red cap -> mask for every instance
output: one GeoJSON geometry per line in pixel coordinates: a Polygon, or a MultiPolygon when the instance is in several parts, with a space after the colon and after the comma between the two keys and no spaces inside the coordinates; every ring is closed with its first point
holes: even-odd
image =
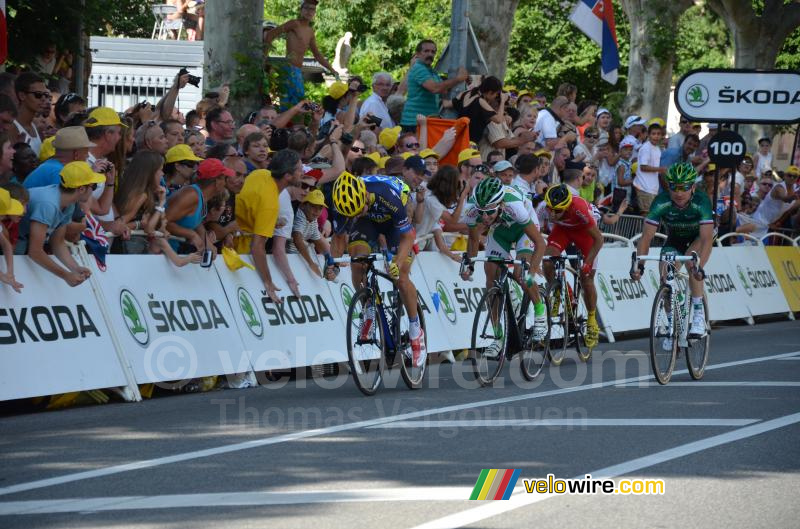
{"type": "Polygon", "coordinates": [[[220,160],[214,158],[210,158],[201,162],[198,167],[196,179],[201,180],[215,179],[221,176],[226,176],[230,177],[235,176],[236,173],[232,170],[226,167],[220,160]]]}

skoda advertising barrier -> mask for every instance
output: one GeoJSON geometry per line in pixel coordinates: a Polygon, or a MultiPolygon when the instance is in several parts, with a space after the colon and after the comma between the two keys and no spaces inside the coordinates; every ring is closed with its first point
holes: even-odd
{"type": "MultiPolygon", "coordinates": [[[[428,352],[433,353],[448,351],[454,348],[450,334],[451,325],[448,316],[453,314],[453,308],[448,296],[446,289],[441,290],[437,288],[433,290],[428,286],[419,258],[423,254],[419,253],[412,265],[410,276],[417,290],[419,297],[422,301],[422,309],[424,313],[426,329],[426,342],[428,352]],[[446,313],[446,307],[450,308],[446,313]]],[[[452,264],[456,263],[436,252],[437,254],[452,264]]]]}
{"type": "Polygon", "coordinates": [[[792,123],[800,121],[800,72],[785,70],[765,71],[726,69],[703,69],[691,71],[681,78],[674,91],[674,101],[682,115],[693,121],[714,122],[761,123],[792,123]]]}
{"type": "Polygon", "coordinates": [[[744,293],[738,297],[738,302],[746,305],[752,316],[780,313],[789,313],[790,309],[764,247],[733,247],[724,249],[732,270],[736,275],[736,281],[741,287],[744,293]]]}
{"type": "MultiPolygon", "coordinates": [[[[744,301],[745,293],[736,277],[736,271],[731,267],[731,263],[726,254],[727,248],[714,247],[709,259],[704,268],[706,274],[705,289],[709,307],[709,320],[714,321],[720,321],[738,319],[747,319],[751,316],[747,305],[744,301]]],[[[682,280],[680,285],[685,286],[682,280]]]]}
{"type": "MultiPolygon", "coordinates": [[[[644,276],[638,282],[630,279],[631,256],[634,251],[630,248],[603,248],[598,257],[598,268],[595,275],[595,284],[597,292],[597,309],[604,328],[612,333],[645,329],[649,328],[650,317],[654,295],[659,285],[658,266],[653,263],[646,263],[644,276]]],[[[651,255],[658,255],[658,249],[651,249],[651,255]]]]}
{"type": "Polygon", "coordinates": [[[772,246],[767,246],[765,249],[768,257],[791,310],[794,312],[800,311],[800,248],[796,247],[772,246]]]}
{"type": "MultiPolygon", "coordinates": [[[[246,268],[232,271],[219,259],[215,264],[226,295],[234,312],[234,318],[250,356],[255,372],[348,361],[342,333],[342,323],[344,316],[340,311],[339,302],[334,298],[325,281],[312,273],[304,261],[297,255],[289,255],[288,259],[293,273],[299,284],[300,296],[293,295],[271,255],[267,257],[273,281],[278,287],[283,303],[276,304],[269,297],[257,272],[246,268]]],[[[241,255],[244,262],[253,263],[250,255],[241,255]]]]}
{"type": "Polygon", "coordinates": [[[94,267],[93,273],[97,274],[119,341],[139,383],[178,381],[198,377],[246,372],[251,369],[229,305],[214,269],[191,265],[180,268],[174,266],[163,256],[129,256],[109,255],[106,259],[108,267],[106,272],[101,272],[94,267]]]}
{"type": "Polygon", "coordinates": [[[446,337],[442,350],[458,350],[470,347],[474,317],[479,303],[485,290],[485,277],[482,263],[476,263],[472,281],[464,281],[459,276],[460,265],[438,252],[424,252],[419,254],[415,260],[421,269],[431,297],[432,308],[437,313],[446,337]]]}
{"type": "Polygon", "coordinates": [[[88,281],[74,288],[33,262],[28,257],[14,256],[14,269],[17,280],[25,285],[22,294],[15,293],[8,285],[0,284],[0,388],[0,400],[4,400],[111,387],[127,386],[127,382],[99,306],[88,281]]]}

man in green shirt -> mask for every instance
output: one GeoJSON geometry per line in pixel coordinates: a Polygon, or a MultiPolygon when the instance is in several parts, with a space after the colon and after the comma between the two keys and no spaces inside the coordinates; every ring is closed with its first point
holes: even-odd
{"type": "Polygon", "coordinates": [[[433,70],[432,65],[437,49],[436,44],[430,40],[423,40],[416,46],[416,53],[407,79],[408,93],[400,123],[404,131],[415,131],[417,124],[417,115],[430,116],[439,116],[440,96],[447,94],[452,87],[467,80],[469,76],[467,72],[463,67],[459,68],[458,74],[455,78],[442,81],[438,74],[433,70]]]}

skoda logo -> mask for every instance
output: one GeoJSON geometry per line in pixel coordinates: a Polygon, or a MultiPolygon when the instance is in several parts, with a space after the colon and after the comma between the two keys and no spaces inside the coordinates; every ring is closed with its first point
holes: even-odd
{"type": "Polygon", "coordinates": [[[686,100],[687,104],[695,108],[704,106],[708,102],[709,96],[708,90],[703,84],[694,84],[689,87],[686,93],[686,100]]]}
{"type": "Polygon", "coordinates": [[[609,286],[605,278],[602,274],[597,274],[597,277],[601,293],[609,309],[614,310],[615,302],[609,286]]]}
{"type": "Polygon", "coordinates": [[[435,285],[436,289],[435,295],[438,295],[440,306],[446,318],[453,324],[455,324],[457,319],[457,314],[452,302],[450,294],[441,281],[437,280],[435,285]]]}
{"type": "Polygon", "coordinates": [[[141,345],[146,345],[149,341],[149,330],[144,316],[144,312],[138,302],[135,296],[127,289],[123,289],[120,293],[119,299],[121,312],[126,326],[134,339],[141,345]]]}
{"type": "Polygon", "coordinates": [[[742,284],[744,289],[748,295],[752,297],[753,292],[746,275],[744,271],[740,265],[737,265],[737,270],[739,277],[740,281],[742,284]]]}
{"type": "MultiPolygon", "coordinates": [[[[345,283],[343,283],[340,288],[340,293],[341,297],[345,310],[349,310],[354,294],[352,287],[345,283]]],[[[353,314],[353,319],[357,318],[360,314],[356,308],[353,314]]]]}
{"type": "Polygon", "coordinates": [[[263,323],[254,301],[247,290],[241,287],[237,290],[237,297],[243,320],[248,329],[258,338],[262,337],[264,332],[263,323]]]}

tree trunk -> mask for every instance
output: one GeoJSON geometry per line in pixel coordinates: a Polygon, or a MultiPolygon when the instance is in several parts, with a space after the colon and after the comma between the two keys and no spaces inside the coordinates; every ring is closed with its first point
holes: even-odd
{"type": "Polygon", "coordinates": [[[513,25],[514,16],[520,0],[469,0],[469,6],[468,15],[480,47],[488,67],[489,73],[503,81],[506,71],[509,41],[513,25]]]}
{"type": "MultiPolygon", "coordinates": [[[[740,69],[756,69],[769,70],[773,68],[778,54],[785,40],[800,24],[800,4],[796,1],[785,5],[783,0],[765,0],[762,16],[757,16],[750,1],[734,0],[707,0],[707,4],[720,16],[733,36],[734,54],[734,67],[740,69]]],[[[757,147],[757,139],[765,136],[772,137],[775,132],[775,127],[770,125],[745,125],[740,131],[748,146],[748,150],[754,151],[757,147]]]]}
{"type": "Polygon", "coordinates": [[[674,59],[674,31],[683,12],[693,4],[693,0],[622,0],[622,5],[630,22],[630,49],[627,94],[622,107],[623,118],[630,114],[636,114],[646,118],[659,117],[666,119],[668,110],[674,59]]]}
{"type": "Polygon", "coordinates": [[[263,48],[261,36],[261,26],[263,18],[264,0],[213,0],[205,3],[204,70],[204,91],[215,89],[228,82],[231,90],[228,106],[234,116],[240,118],[259,106],[263,74],[263,48]]]}

